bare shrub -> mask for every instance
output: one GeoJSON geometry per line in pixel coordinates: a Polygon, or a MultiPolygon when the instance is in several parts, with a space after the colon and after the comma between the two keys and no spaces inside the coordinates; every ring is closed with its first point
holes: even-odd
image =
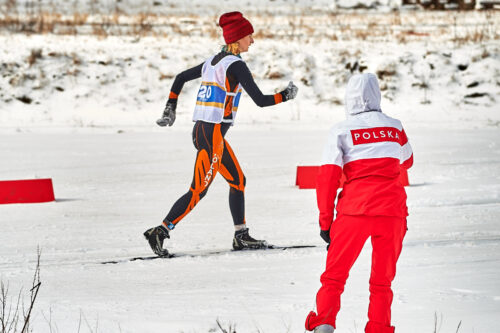
{"type": "Polygon", "coordinates": [[[17,97],[16,98],[16,99],[26,104],[31,104],[33,100],[33,99],[28,96],[24,95],[21,96],[17,97]]]}
{"type": "Polygon", "coordinates": [[[37,59],[41,59],[43,57],[42,54],[42,50],[40,49],[32,49],[30,54],[27,59],[27,61],[30,67],[36,63],[37,59]]]}
{"type": "Polygon", "coordinates": [[[81,58],[74,52],[72,54],[71,52],[72,63],[75,65],[80,65],[82,62],[81,58]]]}
{"type": "Polygon", "coordinates": [[[218,327],[222,333],[237,333],[236,330],[236,325],[233,326],[233,324],[229,323],[227,329],[223,327],[223,326],[220,322],[218,318],[216,321],[218,327]]]}
{"type": "Polygon", "coordinates": [[[403,33],[401,33],[396,35],[396,39],[398,43],[403,44],[407,43],[407,38],[405,34],[403,33]]]}
{"type": "Polygon", "coordinates": [[[31,332],[30,323],[32,312],[41,286],[40,273],[40,262],[41,252],[39,248],[37,251],[37,262],[33,278],[29,296],[29,302],[26,306],[22,300],[22,291],[20,291],[14,302],[9,294],[9,285],[5,285],[3,281],[0,282],[0,333],[26,333],[31,332]]]}
{"type": "Polygon", "coordinates": [[[44,13],[40,15],[40,21],[38,29],[39,29],[39,33],[54,33],[56,25],[57,25],[60,20],[61,22],[61,14],[57,13],[52,14],[44,13]]]}
{"type": "Polygon", "coordinates": [[[387,62],[379,65],[376,70],[376,74],[380,80],[383,80],[389,78],[389,80],[392,76],[396,75],[397,70],[396,65],[394,62],[387,62]]]}
{"type": "Polygon", "coordinates": [[[102,24],[93,24],[92,26],[92,30],[93,34],[97,36],[100,39],[104,39],[108,37],[108,33],[106,30],[105,26],[102,24]]]}
{"type": "Polygon", "coordinates": [[[86,24],[89,15],[90,14],[86,13],[75,12],[73,15],[73,21],[68,23],[72,25],[82,25],[86,24]]]}
{"type": "Polygon", "coordinates": [[[489,51],[485,48],[483,48],[483,51],[481,55],[481,58],[484,59],[490,56],[490,55],[489,51]]]}
{"type": "Polygon", "coordinates": [[[280,79],[284,77],[284,74],[277,71],[273,71],[275,72],[271,72],[267,75],[265,76],[269,79],[280,79]]]}
{"type": "Polygon", "coordinates": [[[151,14],[145,13],[141,13],[137,16],[136,20],[135,29],[134,33],[138,35],[144,36],[151,32],[153,26],[150,21],[151,21],[151,14]]]}
{"type": "Polygon", "coordinates": [[[174,75],[170,74],[165,74],[160,72],[159,80],[161,81],[166,79],[170,79],[174,77],[174,75]]]}

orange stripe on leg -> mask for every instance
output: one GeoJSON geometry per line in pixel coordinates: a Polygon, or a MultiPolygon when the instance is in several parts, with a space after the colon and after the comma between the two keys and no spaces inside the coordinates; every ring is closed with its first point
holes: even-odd
{"type": "Polygon", "coordinates": [[[225,139],[224,141],[227,152],[230,154],[231,159],[233,162],[236,168],[238,173],[239,183],[237,186],[231,186],[240,191],[244,191],[245,187],[244,180],[244,176],[243,172],[235,155],[231,147],[228,142],[225,139]]]}
{"type": "Polygon", "coordinates": [[[172,220],[172,224],[176,225],[179,221],[183,219],[195,206],[199,200],[199,194],[195,193],[192,189],[189,190],[192,192],[192,196],[191,200],[186,209],[186,211],[173,221],[172,220]],[[198,201],[197,199],[198,197],[198,201]]]}
{"type": "Polygon", "coordinates": [[[222,154],[222,153],[224,149],[224,139],[221,132],[220,127],[221,129],[221,124],[219,123],[214,126],[213,141],[212,145],[213,147],[213,154],[212,159],[213,157],[213,163],[215,161],[215,157],[217,157],[217,169],[218,169],[221,162],[222,154]]]}
{"type": "Polygon", "coordinates": [[[172,223],[174,225],[185,217],[196,205],[200,200],[200,193],[207,188],[206,187],[204,181],[206,175],[206,171],[210,169],[210,162],[208,154],[205,149],[198,152],[197,158],[195,164],[193,180],[194,188],[191,187],[189,190],[193,193],[190,201],[187,207],[185,212],[175,219],[172,223]]]}
{"type": "MultiPolygon", "coordinates": [[[[228,181],[234,181],[234,179],[227,169],[222,163],[219,169],[219,173],[228,181]]],[[[231,184],[230,184],[231,186],[233,185],[231,184]]]]}

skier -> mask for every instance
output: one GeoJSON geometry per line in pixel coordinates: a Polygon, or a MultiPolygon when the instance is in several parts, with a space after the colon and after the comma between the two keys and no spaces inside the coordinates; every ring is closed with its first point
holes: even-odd
{"type": "Polygon", "coordinates": [[[337,124],[331,129],[317,180],[317,200],[319,211],[320,236],[329,244],[325,271],[321,277],[322,286],[317,294],[316,301],[317,313],[311,311],[307,317],[305,325],[306,329],[318,333],[332,333],[336,327],[336,317],[340,307],[340,297],[350,270],[362,249],[366,239],[370,236],[373,250],[370,281],[370,301],[368,311],[368,322],[365,328],[365,333],[393,333],[395,329],[391,324],[391,305],[393,297],[391,283],[395,276],[397,260],[402,248],[402,242],[406,232],[406,218],[408,214],[405,190],[398,180],[401,168],[406,169],[411,168],[413,161],[413,153],[400,121],[387,116],[382,111],[380,107],[381,94],[376,76],[372,74],[358,74],[351,77],[347,85],[345,99],[347,120],[337,124]],[[337,216],[334,222],[334,204],[342,173],[345,173],[346,180],[337,201],[337,216]]]}
{"type": "Polygon", "coordinates": [[[261,107],[274,105],[295,98],[298,89],[291,81],[286,89],[273,95],[264,95],[254,81],[251,72],[239,54],[246,52],[254,41],[252,35],[254,31],[252,24],[239,12],[230,12],[222,15],[219,20],[219,25],[223,31],[223,36],[226,44],[219,53],[211,57],[202,63],[177,75],[172,86],[162,118],[156,122],[161,126],[172,126],[175,120],[177,100],[184,83],[201,77],[202,81],[198,94],[193,118],[194,124],[192,135],[194,145],[198,152],[195,163],[194,175],[190,189],[181,197],[174,204],[161,225],[148,229],[144,234],[154,253],[160,256],[168,256],[168,250],[163,248],[163,242],[174,228],[195,206],[205,195],[216,174],[220,173],[230,185],[229,204],[235,228],[233,246],[235,250],[264,248],[268,246],[266,241],[253,239],[249,234],[249,230],[246,226],[244,194],[246,180],[233,150],[224,137],[235,118],[243,87],[257,105],[261,107]]]}

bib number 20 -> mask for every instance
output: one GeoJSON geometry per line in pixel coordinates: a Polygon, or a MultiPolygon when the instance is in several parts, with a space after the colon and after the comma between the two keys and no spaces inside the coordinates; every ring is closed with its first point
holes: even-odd
{"type": "Polygon", "coordinates": [[[198,98],[202,99],[206,99],[210,98],[212,90],[211,92],[211,86],[201,86],[198,94],[198,98]]]}

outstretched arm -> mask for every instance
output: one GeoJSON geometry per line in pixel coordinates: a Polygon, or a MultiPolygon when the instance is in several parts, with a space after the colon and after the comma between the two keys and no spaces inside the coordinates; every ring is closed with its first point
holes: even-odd
{"type": "Polygon", "coordinates": [[[180,73],[176,76],[171,88],[169,98],[169,102],[173,101],[177,102],[177,98],[180,93],[182,89],[184,84],[187,82],[201,77],[201,73],[203,65],[203,62],[201,64],[186,70],[180,73]]]}
{"type": "Polygon", "coordinates": [[[293,86],[294,91],[293,93],[286,91],[293,88],[288,88],[281,92],[271,95],[264,95],[255,82],[252,75],[244,61],[236,61],[228,67],[227,76],[235,82],[239,82],[255,103],[260,107],[271,106],[286,101],[295,97],[297,87],[293,86]]]}
{"type": "Polygon", "coordinates": [[[176,76],[171,88],[170,94],[161,118],[156,121],[159,126],[165,126],[167,125],[172,126],[175,120],[176,114],[176,108],[178,96],[183,88],[184,83],[201,77],[201,73],[203,65],[203,63],[199,65],[191,68],[182,72],[176,76]]]}

